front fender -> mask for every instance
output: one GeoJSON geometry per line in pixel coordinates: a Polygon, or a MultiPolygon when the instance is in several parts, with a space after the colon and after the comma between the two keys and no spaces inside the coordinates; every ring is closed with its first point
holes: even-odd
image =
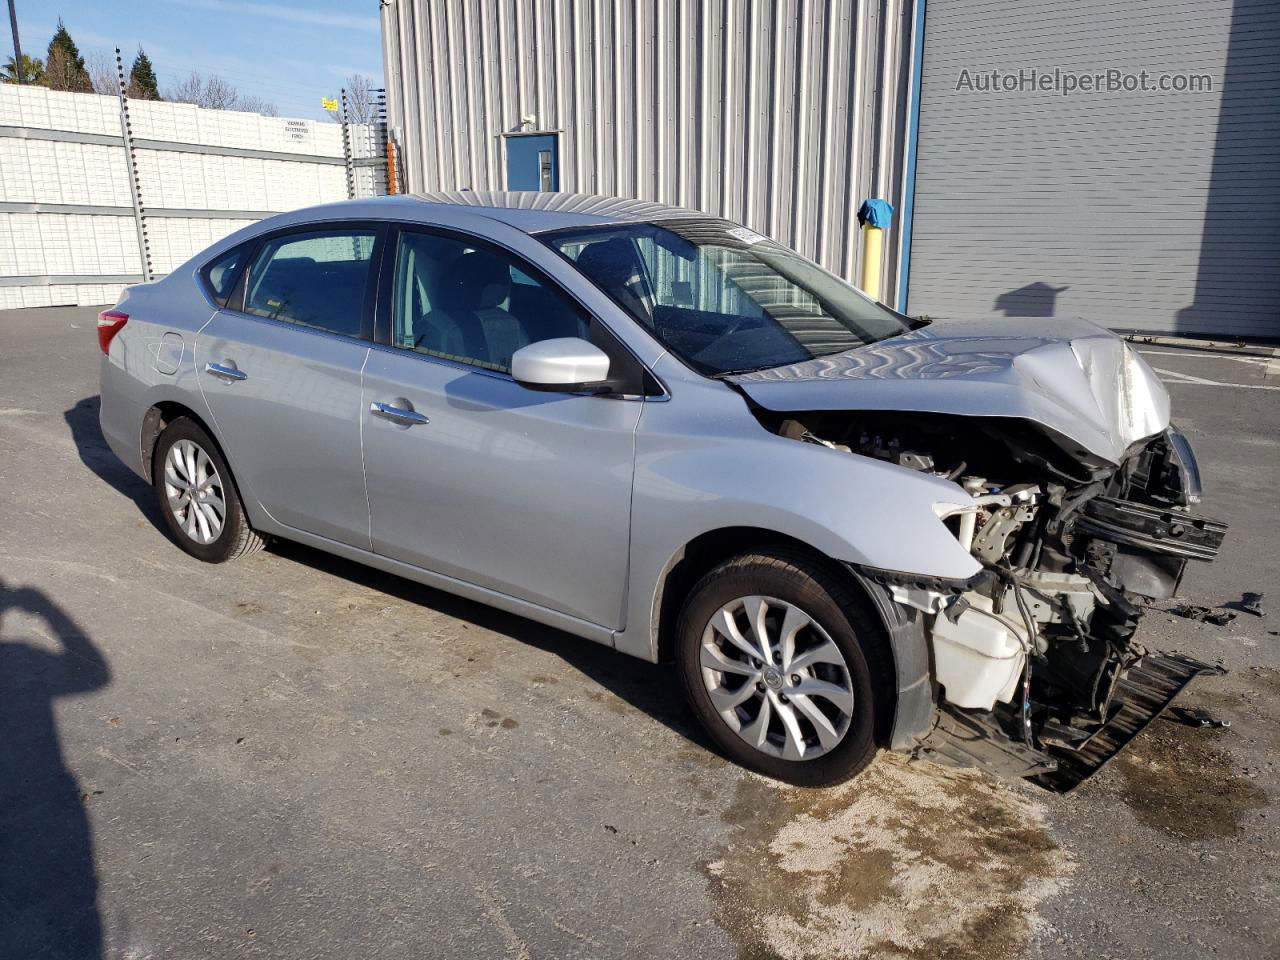
{"type": "Polygon", "coordinates": [[[941,521],[935,504],[968,504],[971,498],[957,485],[926,474],[818,445],[783,438],[766,431],[749,413],[742,398],[724,388],[723,392],[700,391],[697,420],[682,414],[677,402],[647,404],[637,434],[630,551],[631,567],[627,628],[617,639],[619,650],[655,660],[657,627],[652,608],[664,576],[690,541],[711,531],[739,527],[759,528],[802,541],[832,559],[862,566],[954,580],[968,579],[982,568],[941,521]]]}

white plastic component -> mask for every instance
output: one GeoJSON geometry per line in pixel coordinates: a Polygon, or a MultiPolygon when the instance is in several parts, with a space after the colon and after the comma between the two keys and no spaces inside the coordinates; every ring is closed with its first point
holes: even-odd
{"type": "Polygon", "coordinates": [[[949,595],[920,588],[910,588],[892,584],[889,589],[891,595],[896,602],[913,607],[929,614],[934,614],[939,612],[949,598],[949,595]]]}
{"type": "Polygon", "coordinates": [[[965,709],[992,709],[997,701],[1009,702],[1016,692],[1025,664],[1025,646],[1021,631],[1015,629],[1014,625],[991,612],[990,600],[978,594],[965,594],[971,605],[952,624],[943,613],[934,618],[932,628],[936,675],[947,701],[965,709]]]}

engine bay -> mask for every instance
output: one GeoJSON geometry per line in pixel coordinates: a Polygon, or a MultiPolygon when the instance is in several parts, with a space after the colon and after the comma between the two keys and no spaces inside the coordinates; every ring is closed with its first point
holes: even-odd
{"type": "Polygon", "coordinates": [[[1213,560],[1223,539],[1226,525],[1189,512],[1200,497],[1199,476],[1190,448],[1175,428],[1133,445],[1119,466],[1091,456],[1068,440],[1025,420],[886,412],[775,415],[756,410],[765,426],[781,436],[895,464],[958,483],[971,499],[940,516],[957,540],[983,567],[967,582],[938,581],[895,571],[865,571],[898,602],[919,612],[931,650],[941,726],[960,727],[966,740],[1003,741],[1001,765],[1017,775],[1040,777],[1058,789],[1070,789],[1117,751],[1207,665],[1149,654],[1134,638],[1146,604],[1175,596],[1188,560],[1213,560]],[[1132,731],[1115,743],[1114,729],[1139,693],[1154,697],[1145,716],[1127,717],[1132,731]],[[1056,773],[1066,759],[1071,776],[1056,773]],[[1164,671],[1155,681],[1148,676],[1155,667],[1164,671]]]}

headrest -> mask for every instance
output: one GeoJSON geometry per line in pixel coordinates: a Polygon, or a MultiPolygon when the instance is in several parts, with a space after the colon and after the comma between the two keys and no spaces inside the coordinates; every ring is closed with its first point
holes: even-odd
{"type": "Polygon", "coordinates": [[[614,288],[624,287],[641,274],[642,266],[633,244],[626,238],[616,237],[591,243],[582,250],[577,259],[577,266],[593,280],[614,288]]]}
{"type": "Polygon", "coordinates": [[[272,286],[303,281],[310,281],[314,279],[317,261],[307,256],[285,258],[275,258],[271,260],[263,277],[264,282],[272,286]]]}
{"type": "Polygon", "coordinates": [[[508,298],[510,285],[510,266],[503,259],[484,251],[473,250],[462,254],[456,258],[439,273],[440,278],[438,296],[439,305],[447,310],[471,311],[496,307],[508,298]]]}

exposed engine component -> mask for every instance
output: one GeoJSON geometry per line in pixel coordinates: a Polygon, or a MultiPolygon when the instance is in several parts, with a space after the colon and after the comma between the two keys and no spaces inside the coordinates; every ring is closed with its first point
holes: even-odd
{"type": "Polygon", "coordinates": [[[945,727],[1011,740],[996,752],[1025,776],[1035,775],[1055,789],[1070,789],[1119,749],[1197,673],[1211,668],[1181,658],[1152,658],[1132,640],[1142,611],[1138,599],[1172,597],[1188,559],[1209,560],[1217,554],[1226,526],[1186,511],[1200,497],[1199,479],[1189,447],[1174,428],[1136,446],[1119,466],[1100,463],[1027,422],[886,413],[820,413],[779,420],[771,426],[783,436],[893,463],[959,483],[971,500],[942,517],[960,542],[989,572],[958,592],[905,583],[886,585],[895,601],[924,611],[942,707],[953,712],[945,727]],[[1159,695],[1146,691],[1154,676],[1162,679],[1159,695]]]}
{"type": "Polygon", "coordinates": [[[904,450],[897,437],[884,438],[879,435],[872,435],[865,432],[859,435],[855,445],[844,442],[834,442],[809,431],[802,423],[796,420],[783,420],[778,431],[782,436],[822,445],[835,449],[889,462],[915,470],[931,473],[934,469],[934,461],[930,455],[912,450],[904,450]]]}
{"type": "Polygon", "coordinates": [[[998,564],[1008,551],[1009,540],[1022,526],[1035,518],[1039,488],[1029,484],[1020,484],[1001,492],[1010,500],[1009,504],[993,511],[973,538],[969,548],[974,555],[987,563],[998,564]]]}

